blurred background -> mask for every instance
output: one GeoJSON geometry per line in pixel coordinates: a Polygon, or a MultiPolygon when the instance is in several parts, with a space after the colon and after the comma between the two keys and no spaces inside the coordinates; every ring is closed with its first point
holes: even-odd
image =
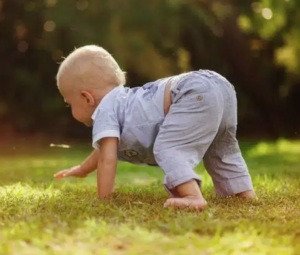
{"type": "Polygon", "coordinates": [[[239,118],[238,137],[245,139],[275,139],[281,137],[293,139],[300,137],[300,28],[300,0],[151,0],[147,1],[135,0],[5,0],[0,0],[0,141],[24,138],[58,140],[76,139],[90,141],[92,131],[71,118],[70,108],[66,108],[56,86],[55,77],[59,64],[74,48],[89,44],[99,45],[111,52],[123,70],[127,72],[128,86],[133,87],[142,85],[148,81],[191,70],[210,69],[218,72],[226,77],[237,88],[239,107],[239,118]]]}

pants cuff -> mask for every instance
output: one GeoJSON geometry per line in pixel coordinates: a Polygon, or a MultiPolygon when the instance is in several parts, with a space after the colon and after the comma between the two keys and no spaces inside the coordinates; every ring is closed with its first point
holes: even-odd
{"type": "Polygon", "coordinates": [[[253,190],[253,186],[252,181],[250,175],[245,175],[247,176],[244,176],[232,179],[224,180],[221,182],[213,181],[214,183],[215,191],[217,195],[225,197],[225,196],[229,196],[246,191],[253,190]]]}

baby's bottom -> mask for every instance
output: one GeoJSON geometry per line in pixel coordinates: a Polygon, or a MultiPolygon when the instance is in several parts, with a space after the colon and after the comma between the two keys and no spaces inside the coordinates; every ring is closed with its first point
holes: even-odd
{"type": "MultiPolygon", "coordinates": [[[[172,94],[172,104],[168,113],[159,131],[154,147],[154,153],[157,163],[165,173],[165,186],[168,192],[174,197],[184,197],[184,191],[180,193],[180,186],[184,184],[193,185],[196,183],[201,196],[197,192],[196,197],[201,200],[203,198],[199,188],[201,185],[201,180],[198,175],[194,172],[194,168],[203,160],[205,166],[213,181],[216,193],[221,196],[230,196],[236,194],[243,197],[243,195],[254,193],[251,178],[248,171],[247,166],[243,158],[236,138],[237,120],[237,104],[235,92],[230,83],[222,77],[210,72],[199,71],[185,76],[174,81],[171,88],[172,94]]],[[[169,201],[175,201],[174,198],[169,201]]]]}

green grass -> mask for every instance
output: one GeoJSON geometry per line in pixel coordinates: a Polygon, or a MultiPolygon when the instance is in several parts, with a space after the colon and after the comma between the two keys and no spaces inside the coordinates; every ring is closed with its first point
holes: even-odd
{"type": "Polygon", "coordinates": [[[70,179],[56,182],[52,176],[56,171],[80,163],[89,152],[87,148],[76,146],[69,149],[33,147],[32,143],[26,148],[1,147],[0,163],[0,254],[32,255],[37,254],[148,254],[201,254],[205,255],[214,254],[300,254],[300,142],[279,141],[275,143],[244,144],[243,152],[253,178],[257,194],[260,198],[258,202],[243,202],[231,198],[221,199],[215,197],[211,180],[201,165],[197,170],[203,178],[203,192],[208,202],[208,206],[204,213],[165,209],[161,206],[168,197],[161,184],[163,175],[160,169],[149,167],[139,167],[125,163],[119,164],[116,191],[111,199],[104,201],[98,201],[96,193],[95,173],[86,179],[70,179]]]}

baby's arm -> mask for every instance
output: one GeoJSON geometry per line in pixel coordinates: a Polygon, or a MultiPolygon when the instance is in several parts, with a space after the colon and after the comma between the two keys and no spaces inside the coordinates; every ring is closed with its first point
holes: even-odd
{"type": "Polygon", "coordinates": [[[111,194],[113,191],[115,179],[117,164],[117,154],[118,138],[112,137],[108,137],[100,140],[100,153],[98,158],[97,175],[97,184],[98,194],[99,198],[104,198],[111,194]]]}
{"type": "Polygon", "coordinates": [[[82,178],[88,176],[89,174],[97,169],[98,160],[100,153],[99,151],[95,150],[83,161],[83,162],[81,165],[75,166],[69,169],[66,169],[59,172],[54,175],[54,177],[58,179],[72,177],[70,176],[76,177],[80,177],[82,178]]]}
{"type": "Polygon", "coordinates": [[[89,174],[97,169],[98,160],[100,153],[98,150],[94,150],[83,162],[80,167],[82,172],[89,174]]]}

